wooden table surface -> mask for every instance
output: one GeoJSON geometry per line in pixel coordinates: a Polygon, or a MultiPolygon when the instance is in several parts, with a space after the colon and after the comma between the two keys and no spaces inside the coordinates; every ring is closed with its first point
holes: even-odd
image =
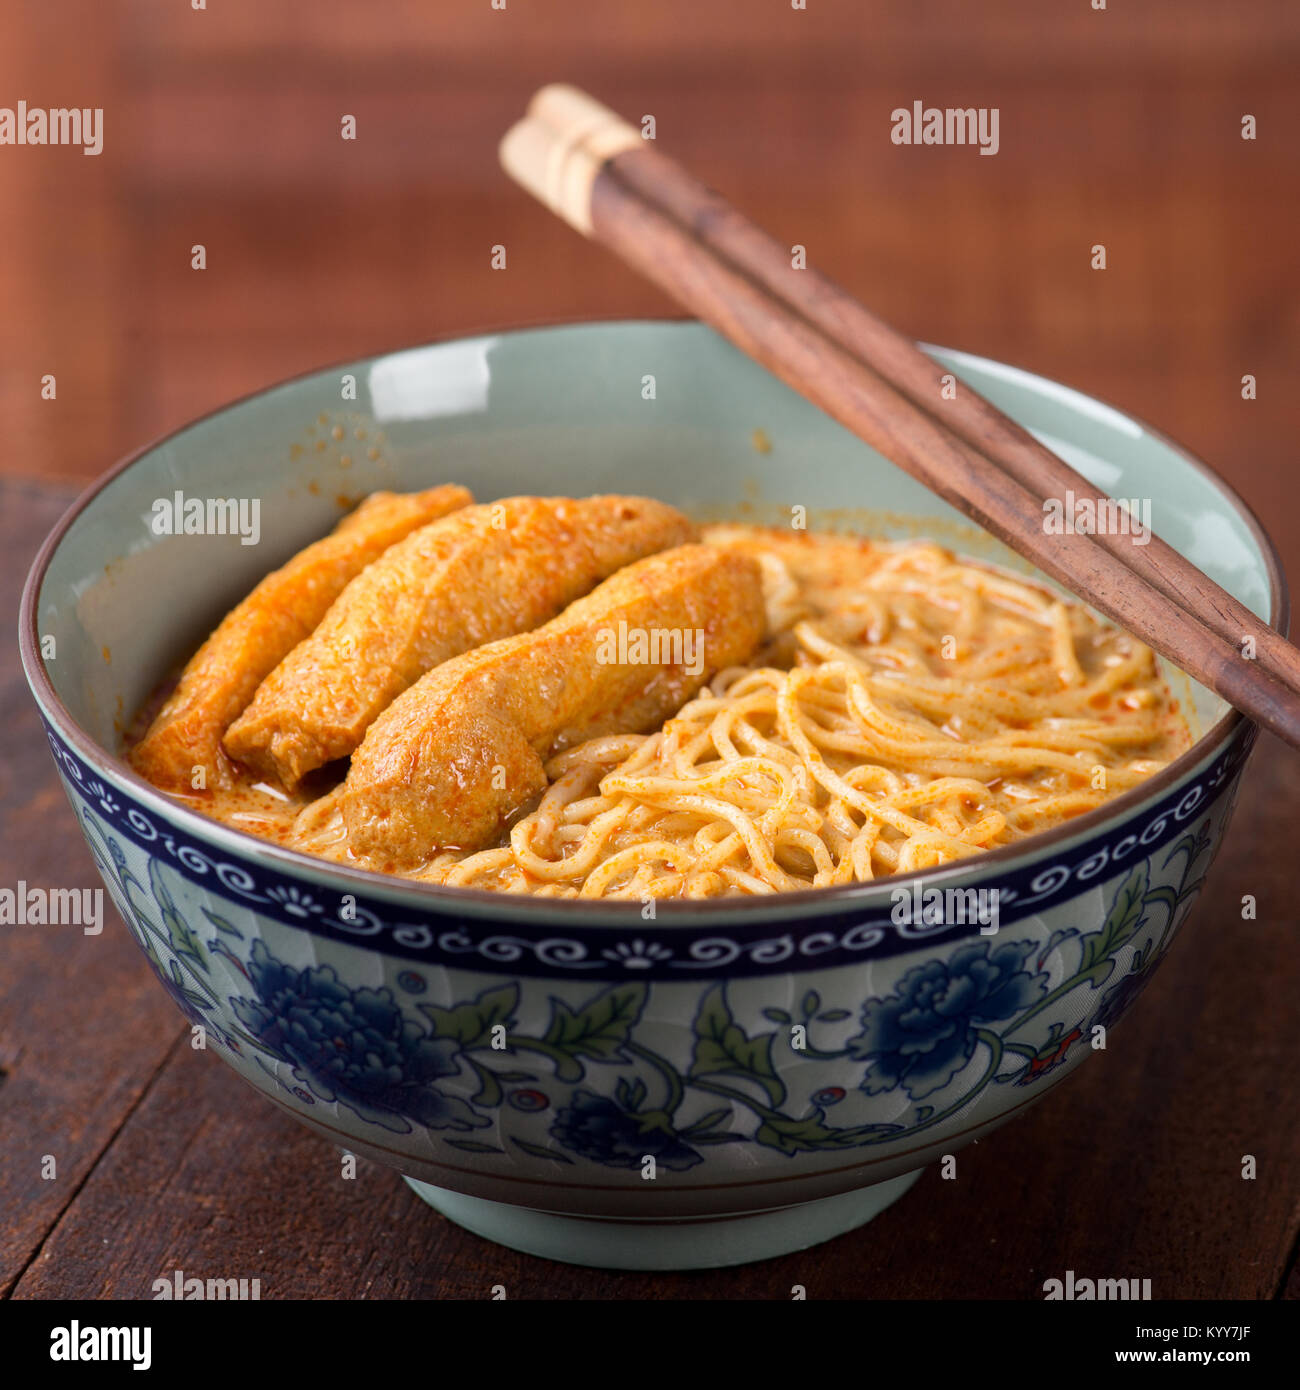
{"type": "MultiPolygon", "coordinates": [[[[0,49],[0,91],[33,103],[103,105],[105,152],[0,148],[0,403],[9,447],[0,453],[0,611],[12,616],[29,558],[76,488],[129,449],[234,396],[306,368],[456,330],[583,314],[662,315],[667,301],[513,189],[495,167],[494,144],[538,84],[564,76],[638,117],[655,113],[660,143],[910,333],[1042,370],[1146,417],[1216,465],[1263,516],[1293,577],[1300,574],[1293,389],[1300,363],[1300,261],[1295,254],[1300,9],[1288,0],[1155,0],[1145,5],[1045,7],[1037,0],[811,0],[806,11],[727,0],[602,7],[598,26],[588,3],[358,6],[347,0],[222,0],[204,12],[136,0],[72,0],[13,8],[0,49]],[[1000,154],[891,145],[889,111],[913,102],[1000,107],[1000,154]],[[341,113],[358,116],[359,141],[338,139],[341,113]],[[493,245],[509,247],[508,272],[490,269],[493,245]],[[1107,270],[1090,268],[1093,244],[1108,247],[1107,270]],[[1240,139],[1242,115],[1256,116],[1258,139],[1240,139]],[[194,244],[207,247],[208,269],[189,268],[194,244]]],[[[0,1291],[14,1297],[149,1297],[151,1281],[179,1269],[261,1278],[263,1298],[485,1297],[499,1283],[515,1298],[786,1298],[796,1282],[819,1298],[1040,1298],[1045,1278],[1078,1275],[1151,1278],[1155,1297],[1299,1298],[1300,975],[1294,871],[1300,826],[1300,756],[1265,737],[1254,756],[1226,844],[1179,943],[1109,1048],[1024,1116],[963,1153],[954,1182],[930,1169],[907,1197],[866,1227],[812,1252],[735,1270],[676,1276],[618,1275],[550,1264],[481,1242],[430,1211],[391,1171],[362,1162],[355,1182],[341,1181],[336,1152],[246,1089],[213,1054],[190,1051],[187,1028],[112,913],[100,938],[48,927],[0,927],[0,1291]],[[1242,895],[1256,897],[1258,919],[1242,921],[1242,895]]],[[[8,640],[0,650],[0,885],[96,886],[8,640]]]]}

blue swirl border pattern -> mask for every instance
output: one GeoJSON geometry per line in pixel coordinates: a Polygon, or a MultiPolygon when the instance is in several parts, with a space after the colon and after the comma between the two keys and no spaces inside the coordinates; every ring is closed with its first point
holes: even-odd
{"type": "MultiPolygon", "coordinates": [[[[411,920],[396,920],[391,903],[296,880],[253,859],[217,860],[208,846],[162,821],[80,759],[44,720],[52,752],[67,789],[118,834],[198,886],[275,921],[313,934],[429,965],[537,977],[681,981],[721,973],[734,978],[819,970],[907,953],[923,942],[948,943],[980,934],[978,924],[895,924],[886,909],[868,913],[851,908],[793,924],[762,922],[719,927],[638,921],[627,926],[566,924],[563,935],[510,935],[494,923],[430,905],[411,920]]],[[[1192,818],[1211,809],[1230,791],[1253,746],[1258,730],[1245,722],[1221,754],[1194,779],[1148,809],[1074,847],[1046,867],[1031,865],[997,880],[999,895],[999,924],[1003,927],[1061,904],[1181,835],[1192,818]]]]}

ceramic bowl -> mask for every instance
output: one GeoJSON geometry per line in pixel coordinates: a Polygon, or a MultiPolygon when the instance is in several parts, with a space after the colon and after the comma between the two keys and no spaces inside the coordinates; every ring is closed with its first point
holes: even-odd
{"type": "MultiPolygon", "coordinates": [[[[80,499],[42,548],[23,597],[22,657],[72,809],[125,923],[178,1007],[228,1064],[272,1102],[338,1146],[397,1168],[436,1209],[493,1240],[560,1260],[620,1268],[686,1268],[746,1261],[805,1247],[864,1222],[907,1189],[922,1169],[1026,1109],[1101,1047],[1170,948],[1220,842],[1255,728],[1177,672],[1169,672],[1199,738],[1192,750],[1145,784],[1060,829],[903,883],[907,889],[998,889],[999,929],[899,910],[895,882],[700,905],[577,904],[423,886],[334,866],[248,838],[179,807],[121,762],[123,721],[259,577],[334,524],[341,506],[370,490],[463,481],[483,500],[516,493],[649,492],[701,516],[781,521],[802,505],[813,523],[932,535],[966,552],[1025,568],[922,488],[698,324],[622,322],[516,332],[420,347],[295,380],[207,417],[128,460],[80,499]],[[257,500],[261,537],[155,534],[153,503],[176,495],[257,500]]],[[[1133,419],[1060,385],[986,359],[935,349],[934,355],[1114,495],[1150,500],[1155,529],[1261,616],[1283,626],[1287,600],[1274,549],[1239,499],[1202,464],[1133,419]]]]}

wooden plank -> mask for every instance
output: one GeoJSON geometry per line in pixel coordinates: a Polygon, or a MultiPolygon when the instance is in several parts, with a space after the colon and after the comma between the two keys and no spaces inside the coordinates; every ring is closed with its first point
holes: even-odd
{"type": "MultiPolygon", "coordinates": [[[[11,1287],[148,1085],[184,1025],[146,965],[105,893],[102,934],[86,937],[78,926],[6,925],[1,930],[4,966],[0,973],[0,1220],[0,1297],[11,1287]],[[42,1176],[47,1155],[55,1161],[54,1177],[42,1176]]],[[[40,888],[96,888],[102,884],[55,775],[48,744],[18,664],[15,644],[7,642],[0,663],[0,720],[5,746],[0,766],[0,886],[13,889],[19,880],[40,888]]],[[[72,498],[65,491],[0,479],[0,609],[16,613],[22,580],[38,543],[72,498]]]]}
{"type": "Polygon", "coordinates": [[[1107,10],[936,0],[917,11],[821,2],[805,13],[685,0],[609,14],[592,34],[584,7],[395,6],[382,27],[339,0],[276,6],[233,0],[207,10],[72,1],[14,22],[0,57],[11,90],[52,87],[107,105],[105,154],[10,149],[0,165],[0,240],[17,250],[0,269],[9,318],[0,339],[0,405],[10,430],[0,472],[88,479],[123,452],[235,394],[309,366],[458,329],[559,315],[665,312],[667,302],[509,187],[496,165],[495,142],[561,51],[579,53],[563,71],[633,114],[655,112],[664,145],[908,331],[1094,383],[1092,364],[1124,363],[1142,413],[1193,443],[1221,383],[1253,370],[1261,380],[1256,429],[1272,447],[1290,441],[1281,385],[1300,357],[1299,274],[1284,210],[1300,193],[1292,146],[1297,10],[1281,0],[1256,5],[1245,25],[1213,0],[1107,10]],[[895,147],[888,139],[890,110],[915,100],[1000,106],[1002,147],[994,160],[968,149],[895,147]],[[337,138],[342,103],[357,109],[361,140],[337,138]],[[52,39],[57,21],[89,36],[74,52],[52,39]],[[40,402],[37,383],[47,369],[60,377],[59,402],[40,402]],[[486,249],[507,243],[512,271],[491,274],[486,249]],[[1111,267],[1101,275],[1086,264],[1093,241],[1107,243],[1111,267]],[[1240,141],[1239,119],[1248,110],[1260,121],[1257,141],[1240,141]],[[189,247],[209,245],[210,270],[189,270],[189,247]]]}
{"type": "Polygon", "coordinates": [[[962,68],[1001,63],[1092,67],[1105,58],[1124,63],[1212,63],[1267,55],[1278,48],[1300,43],[1300,20],[1287,0],[1252,0],[1249,24],[1217,0],[1150,0],[1140,8],[1114,3],[1103,13],[1085,4],[1064,8],[1043,6],[1032,0],[985,0],[975,11],[966,0],[930,0],[902,6],[847,0],[818,0],[797,12],[788,4],[756,7],[748,0],[716,0],[705,6],[690,0],[659,0],[653,8],[606,6],[596,15],[580,0],[556,0],[544,7],[508,0],[504,11],[483,4],[431,7],[422,0],[386,0],[382,26],[366,10],[333,0],[283,0],[271,10],[252,0],[222,0],[198,16],[181,6],[158,11],[148,0],[129,0],[132,46],[146,62],[191,58],[239,62],[266,53],[291,73],[304,58],[391,62],[404,53],[453,68],[475,61],[494,71],[513,54],[524,55],[541,69],[571,71],[574,55],[588,48],[606,61],[676,62],[727,53],[737,65],[803,47],[818,65],[852,61],[943,61],[962,68]]]}
{"type": "Polygon", "coordinates": [[[33,5],[6,17],[4,42],[0,46],[0,102],[52,107],[67,105],[104,108],[103,151],[92,158],[71,147],[5,146],[0,161],[0,243],[5,249],[0,277],[6,316],[0,332],[0,413],[6,425],[0,472],[87,478],[107,467],[130,432],[124,412],[124,384],[130,381],[130,360],[122,341],[126,287],[122,258],[128,230],[119,201],[132,155],[114,124],[119,107],[113,17],[107,6],[79,4],[75,17],[62,7],[33,5]],[[56,398],[43,399],[43,377],[55,377],[56,398]],[[66,43],[68,31],[78,34],[76,45],[66,43]]]}
{"type": "MultiPolygon", "coordinates": [[[[1235,167],[1256,171],[1268,166],[1292,187],[1297,177],[1287,138],[1294,119],[1292,67],[1271,61],[1205,75],[1170,69],[1057,77],[1035,66],[959,79],[914,61],[865,72],[857,64],[832,72],[806,63],[797,49],[773,59],[757,89],[742,66],[721,68],[706,81],[677,67],[599,66],[568,75],[634,122],[654,114],[657,140],[711,178],[759,177],[770,194],[774,185],[833,189],[841,206],[858,189],[898,179],[898,190],[929,188],[936,176],[957,170],[973,185],[1021,184],[1027,169],[1091,194],[1145,176],[1135,192],[1204,188],[1235,167]],[[916,99],[928,106],[997,106],[1000,146],[992,159],[966,146],[899,146],[891,138],[895,108],[911,110],[916,99]],[[1256,116],[1257,138],[1241,139],[1241,116],[1256,116]]],[[[349,64],[345,75],[325,67],[307,68],[293,86],[277,80],[273,65],[256,61],[188,69],[171,63],[143,76],[131,114],[131,144],[141,179],[154,170],[170,191],[210,189],[215,178],[234,188],[292,189],[326,206],[350,187],[444,191],[453,183],[481,193],[501,186],[495,146],[541,82],[535,62],[512,66],[509,53],[489,74],[458,68],[430,81],[429,69],[405,57],[392,64],[349,64]],[[340,120],[345,111],[357,118],[356,140],[341,139],[340,120]],[[245,155],[260,142],[265,148],[256,162],[245,155]]],[[[1219,213],[1217,205],[1203,203],[1202,215],[1219,213]]]]}

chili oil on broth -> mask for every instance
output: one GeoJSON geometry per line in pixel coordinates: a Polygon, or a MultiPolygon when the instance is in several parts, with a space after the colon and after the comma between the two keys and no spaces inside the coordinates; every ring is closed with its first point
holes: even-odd
{"type": "MultiPolygon", "coordinates": [[[[558,753],[546,766],[551,783],[537,804],[520,809],[497,846],[474,852],[443,848],[407,876],[426,882],[544,896],[659,898],[753,894],[832,886],[928,868],[1015,842],[1087,812],[1144,780],[1190,746],[1191,736],[1148,647],[1046,588],[928,541],[897,542],[722,524],[705,530],[706,542],[750,552],[762,565],[770,642],[746,667],[723,671],[658,732],[605,737],[558,753]]],[[[181,800],[226,825],[342,863],[356,864],[328,789],[338,769],[297,794],[251,780],[181,800]]]]}

